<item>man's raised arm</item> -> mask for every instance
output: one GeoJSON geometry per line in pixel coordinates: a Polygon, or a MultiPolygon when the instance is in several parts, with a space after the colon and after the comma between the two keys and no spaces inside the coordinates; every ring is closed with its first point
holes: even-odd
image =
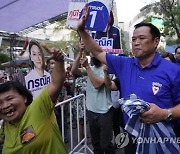
{"type": "Polygon", "coordinates": [[[100,61],[105,64],[106,64],[106,56],[105,56],[106,54],[101,48],[93,39],[88,33],[85,29],[85,25],[88,18],[89,12],[89,8],[87,4],[86,4],[83,10],[83,13],[78,23],[78,25],[77,29],[85,45],[85,46],[93,55],[95,57],[100,61]]]}

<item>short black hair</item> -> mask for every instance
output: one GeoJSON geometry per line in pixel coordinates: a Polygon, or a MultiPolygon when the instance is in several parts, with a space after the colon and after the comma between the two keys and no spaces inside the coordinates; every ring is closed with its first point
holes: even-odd
{"type": "Polygon", "coordinates": [[[8,81],[2,84],[0,84],[0,93],[3,93],[8,91],[12,89],[16,90],[20,95],[27,98],[27,101],[26,106],[30,105],[31,104],[33,100],[33,96],[29,90],[19,82],[17,81],[8,81]]]}
{"type": "Polygon", "coordinates": [[[150,32],[152,36],[153,39],[157,38],[158,36],[159,40],[161,35],[159,29],[157,27],[150,23],[146,23],[142,22],[137,24],[133,27],[136,29],[140,27],[146,26],[150,28],[150,32]]]}
{"type": "Polygon", "coordinates": [[[93,63],[95,66],[96,67],[100,67],[102,63],[101,64],[101,60],[100,62],[97,58],[93,57],[91,57],[91,59],[93,63]]]}
{"type": "Polygon", "coordinates": [[[177,52],[177,51],[180,47],[180,46],[177,46],[175,50],[175,55],[177,52]]]}

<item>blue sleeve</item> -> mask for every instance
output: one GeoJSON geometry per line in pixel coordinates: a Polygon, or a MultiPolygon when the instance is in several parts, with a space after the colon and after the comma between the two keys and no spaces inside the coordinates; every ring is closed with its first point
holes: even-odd
{"type": "Polygon", "coordinates": [[[118,56],[107,53],[106,54],[106,59],[109,73],[111,74],[115,74],[116,76],[122,72],[127,68],[128,64],[130,61],[128,61],[128,59],[130,60],[130,58],[126,57],[118,56]]]}
{"type": "Polygon", "coordinates": [[[115,74],[115,68],[114,67],[116,56],[112,55],[113,54],[106,53],[106,58],[108,69],[109,74],[115,74]]]}
{"type": "Polygon", "coordinates": [[[173,82],[172,92],[174,100],[173,100],[175,103],[175,105],[180,104],[180,69],[178,69],[178,72],[177,70],[176,75],[173,82]]]}

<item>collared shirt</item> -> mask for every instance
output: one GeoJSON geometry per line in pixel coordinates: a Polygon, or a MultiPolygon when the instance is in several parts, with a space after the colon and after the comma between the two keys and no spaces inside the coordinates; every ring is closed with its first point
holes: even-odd
{"type": "Polygon", "coordinates": [[[180,66],[180,61],[178,61],[177,63],[176,61],[176,65],[180,66]]]}
{"type": "Polygon", "coordinates": [[[137,58],[132,58],[116,56],[107,53],[106,56],[109,72],[114,74],[120,79],[121,85],[120,84],[121,88],[122,89],[121,94],[124,98],[133,93],[140,97],[142,99],[147,102],[156,104],[157,105],[162,108],[169,108],[176,104],[180,104],[180,70],[178,66],[164,59],[157,52],[152,62],[147,67],[143,68],[141,67],[137,58]]]}

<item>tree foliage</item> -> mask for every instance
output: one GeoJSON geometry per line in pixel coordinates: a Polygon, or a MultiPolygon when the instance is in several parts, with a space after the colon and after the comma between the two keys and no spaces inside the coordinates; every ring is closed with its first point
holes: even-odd
{"type": "Polygon", "coordinates": [[[158,47],[157,50],[161,55],[163,53],[166,52],[164,48],[162,47],[158,47]]]}
{"type": "Polygon", "coordinates": [[[129,53],[128,48],[127,50],[126,43],[124,33],[124,32],[121,28],[121,41],[122,47],[124,54],[128,55],[129,53]]]}
{"type": "Polygon", "coordinates": [[[153,9],[155,14],[158,14],[163,16],[164,24],[164,32],[163,32],[165,36],[170,36],[170,37],[176,34],[178,39],[180,39],[180,1],[178,0],[160,0],[160,1],[156,3],[153,5],[153,9]]]}
{"type": "Polygon", "coordinates": [[[9,46],[2,43],[1,47],[0,48],[0,52],[2,53],[6,53],[8,47],[9,46]]]}
{"type": "MultiPolygon", "coordinates": [[[[10,59],[11,58],[7,55],[8,54],[0,53],[0,64],[5,63],[3,62],[8,62],[10,59]]],[[[0,65],[0,69],[4,69],[2,65],[0,65]]]]}
{"type": "Polygon", "coordinates": [[[79,39],[79,35],[78,35],[77,31],[66,26],[66,20],[60,20],[62,21],[58,21],[54,29],[54,33],[55,32],[65,29],[70,31],[70,40],[68,41],[63,41],[63,40],[52,43],[52,42],[47,43],[49,47],[56,47],[63,50],[67,53],[68,53],[68,49],[70,49],[70,48],[76,52],[76,50],[75,50],[77,47],[77,43],[79,39]]]}

